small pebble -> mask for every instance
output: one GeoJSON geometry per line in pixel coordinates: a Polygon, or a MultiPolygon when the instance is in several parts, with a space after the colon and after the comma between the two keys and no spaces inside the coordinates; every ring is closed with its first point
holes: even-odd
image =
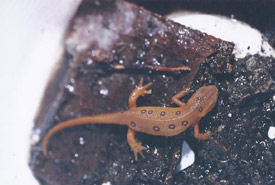
{"type": "Polygon", "coordinates": [[[106,96],[109,94],[109,90],[105,88],[104,88],[100,90],[100,94],[106,96]]]}
{"type": "Polygon", "coordinates": [[[269,130],[268,131],[268,137],[271,139],[275,139],[275,127],[274,126],[270,126],[269,130]]]}
{"type": "Polygon", "coordinates": [[[195,155],[193,151],[190,147],[186,141],[184,141],[182,145],[181,158],[181,160],[177,167],[177,170],[175,171],[180,171],[190,166],[194,163],[195,159],[195,155]]]}
{"type": "Polygon", "coordinates": [[[111,185],[111,182],[105,182],[101,185],[111,185]]]}
{"type": "Polygon", "coordinates": [[[85,141],[83,137],[80,137],[79,140],[79,144],[82,145],[86,142],[85,141]]]}

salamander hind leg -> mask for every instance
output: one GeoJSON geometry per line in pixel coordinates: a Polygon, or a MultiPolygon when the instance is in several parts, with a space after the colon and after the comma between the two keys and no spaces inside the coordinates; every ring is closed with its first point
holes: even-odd
{"type": "Polygon", "coordinates": [[[138,158],[138,154],[140,154],[144,159],[144,156],[142,152],[142,150],[143,150],[147,149],[143,146],[142,145],[142,144],[135,139],[135,131],[130,128],[128,128],[127,137],[127,139],[128,143],[131,148],[131,149],[134,153],[135,159],[137,162],[138,158]]]}
{"type": "Polygon", "coordinates": [[[151,94],[151,91],[145,90],[152,85],[152,82],[148,83],[147,84],[143,86],[143,76],[140,81],[138,86],[133,90],[129,97],[129,108],[136,107],[136,103],[137,99],[141,96],[143,96],[147,94],[151,94]]]}

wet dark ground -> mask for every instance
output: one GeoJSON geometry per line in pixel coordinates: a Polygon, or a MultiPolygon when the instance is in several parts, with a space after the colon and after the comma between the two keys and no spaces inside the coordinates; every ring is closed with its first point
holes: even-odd
{"type": "Polygon", "coordinates": [[[92,115],[119,111],[128,108],[128,97],[141,77],[145,77],[145,82],[153,82],[152,88],[152,95],[147,95],[138,101],[138,106],[175,106],[170,100],[172,96],[192,82],[191,88],[195,90],[204,85],[213,84],[219,89],[219,95],[216,107],[206,116],[200,122],[201,131],[209,129],[213,131],[218,130],[209,140],[203,141],[195,140],[192,128],[177,136],[171,137],[163,137],[153,136],[141,133],[137,134],[137,139],[146,146],[145,159],[134,160],[134,156],[127,143],[126,136],[127,128],[122,126],[108,125],[94,125],[80,126],[66,129],[56,134],[49,143],[49,159],[42,155],[40,142],[31,148],[31,158],[29,164],[36,178],[44,185],[61,184],[76,185],[100,184],[107,182],[120,185],[165,184],[275,184],[275,155],[275,141],[268,138],[267,133],[270,126],[275,126],[275,85],[273,80],[275,76],[275,59],[261,56],[248,56],[237,61],[232,54],[233,44],[185,27],[131,4],[122,1],[104,0],[99,4],[95,1],[86,1],[80,8],[68,32],[65,42],[67,52],[62,66],[57,73],[55,80],[50,83],[45,93],[45,97],[35,123],[34,129],[41,129],[41,137],[54,125],[61,121],[86,115],[92,115]],[[195,164],[177,173],[176,168],[180,160],[181,144],[185,139],[195,152],[196,157],[195,164]],[[191,71],[169,72],[148,69],[145,65],[157,65],[167,67],[178,67],[184,65],[190,66],[191,71]],[[215,140],[219,141],[221,145],[216,144],[215,140]]]}

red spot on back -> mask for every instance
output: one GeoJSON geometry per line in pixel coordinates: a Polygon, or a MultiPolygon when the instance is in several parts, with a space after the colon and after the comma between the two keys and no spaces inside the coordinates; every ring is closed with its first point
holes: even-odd
{"type": "Polygon", "coordinates": [[[166,114],[165,110],[164,112],[163,110],[160,114],[160,116],[165,116],[166,114]]]}
{"type": "Polygon", "coordinates": [[[154,126],[153,129],[155,131],[159,131],[161,129],[157,126],[154,126]]]}
{"type": "Polygon", "coordinates": [[[136,123],[135,122],[131,122],[130,124],[132,127],[136,127],[136,123]]]}
{"type": "Polygon", "coordinates": [[[142,114],[146,113],[146,110],[144,109],[142,110],[141,111],[142,114]]]}
{"type": "Polygon", "coordinates": [[[175,129],[176,126],[173,124],[171,124],[167,127],[169,127],[169,129],[175,129]]]}
{"type": "Polygon", "coordinates": [[[188,121],[183,121],[182,124],[182,126],[187,126],[188,125],[188,121]]]}
{"type": "Polygon", "coordinates": [[[201,112],[202,112],[203,108],[201,107],[199,107],[198,111],[201,112]]]}

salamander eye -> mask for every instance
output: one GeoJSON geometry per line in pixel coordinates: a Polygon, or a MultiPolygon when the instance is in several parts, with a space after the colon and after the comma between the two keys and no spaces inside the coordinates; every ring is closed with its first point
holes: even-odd
{"type": "Polygon", "coordinates": [[[196,98],[198,102],[201,102],[202,100],[202,98],[200,97],[198,97],[196,98]]]}

